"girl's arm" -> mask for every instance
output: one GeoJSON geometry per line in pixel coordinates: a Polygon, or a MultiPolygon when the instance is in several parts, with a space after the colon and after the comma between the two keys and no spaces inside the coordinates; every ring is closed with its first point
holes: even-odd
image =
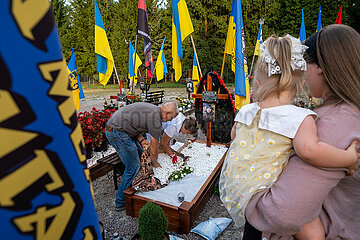
{"type": "Polygon", "coordinates": [[[231,140],[233,141],[235,139],[236,135],[236,128],[237,122],[235,122],[232,128],[231,133],[231,140]]]}
{"type": "Polygon", "coordinates": [[[302,158],[305,161],[311,164],[321,167],[349,167],[355,164],[358,164],[358,159],[360,156],[360,154],[356,152],[356,142],[353,142],[347,150],[338,149],[328,144],[319,141],[317,134],[317,129],[314,120],[312,116],[307,116],[302,123],[299,128],[293,140],[293,143],[296,154],[302,158]]]}

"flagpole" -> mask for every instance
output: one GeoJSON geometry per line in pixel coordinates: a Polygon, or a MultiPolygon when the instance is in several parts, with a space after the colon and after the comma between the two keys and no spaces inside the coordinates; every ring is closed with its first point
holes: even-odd
{"type": "Polygon", "coordinates": [[[253,55],[252,62],[250,70],[250,72],[248,74],[250,77],[252,72],[253,66],[255,55],[253,55]]]}
{"type": "Polygon", "coordinates": [[[226,53],[224,53],[223,61],[222,65],[221,74],[221,79],[223,79],[223,74],[225,61],[226,57],[226,53]]]}
{"type": "Polygon", "coordinates": [[[132,87],[132,94],[134,94],[134,82],[135,74],[136,58],[137,42],[138,35],[136,33],[135,48],[134,63],[133,72],[132,87]]]}
{"type": "Polygon", "coordinates": [[[196,59],[200,75],[200,77],[201,79],[203,75],[202,74],[202,73],[198,59],[198,58],[195,45],[194,42],[192,34],[190,34],[191,41],[193,46],[196,59]]]}
{"type": "Polygon", "coordinates": [[[119,86],[120,93],[122,93],[121,90],[121,86],[117,71],[114,61],[113,63],[115,71],[119,86]]]}

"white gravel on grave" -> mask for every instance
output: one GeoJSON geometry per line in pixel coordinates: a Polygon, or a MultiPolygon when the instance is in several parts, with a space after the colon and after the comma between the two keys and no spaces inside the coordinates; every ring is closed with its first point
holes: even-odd
{"type": "MultiPolygon", "coordinates": [[[[205,146],[206,144],[194,142],[190,144],[184,149],[182,151],[183,155],[191,157],[187,160],[186,166],[192,167],[194,171],[192,174],[199,176],[209,176],[215,168],[219,161],[226,151],[228,149],[222,145],[212,145],[210,148],[205,146]]],[[[162,166],[153,169],[154,173],[154,177],[160,180],[161,184],[165,184],[168,180],[170,175],[175,171],[179,169],[182,164],[182,158],[178,158],[178,164],[173,164],[170,157],[164,153],[158,155],[158,163],[162,166]]],[[[93,156],[91,159],[87,159],[87,164],[88,168],[96,164],[98,159],[102,158],[116,151],[113,147],[109,144],[107,151],[99,152],[93,152],[93,156]]],[[[174,150],[176,150],[181,147],[183,143],[176,142],[175,144],[171,146],[174,150]]]]}
{"type": "MultiPolygon", "coordinates": [[[[206,144],[194,142],[190,144],[180,152],[185,155],[190,157],[187,162],[186,166],[192,167],[194,171],[192,174],[199,176],[209,176],[216,166],[228,148],[222,145],[213,145],[210,147],[206,147],[206,144]]],[[[182,159],[178,158],[178,164],[173,164],[170,157],[166,154],[159,154],[158,159],[158,163],[162,166],[154,169],[154,177],[160,180],[161,184],[165,184],[169,178],[171,173],[179,169],[182,164],[182,159]]],[[[183,144],[177,142],[171,146],[174,150],[176,150],[183,145],[183,144]]]]}
{"type": "Polygon", "coordinates": [[[113,148],[113,146],[109,144],[108,145],[108,149],[107,151],[97,152],[93,152],[93,157],[89,159],[87,159],[87,167],[89,168],[97,163],[97,160],[109,155],[112,153],[116,152],[115,148],[113,148]]]}

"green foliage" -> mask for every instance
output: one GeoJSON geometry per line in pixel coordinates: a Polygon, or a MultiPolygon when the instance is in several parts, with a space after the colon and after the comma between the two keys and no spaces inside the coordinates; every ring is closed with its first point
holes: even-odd
{"type": "MultiPolygon", "coordinates": [[[[263,34],[263,40],[273,34],[281,35],[290,34],[296,37],[299,35],[301,20],[301,9],[304,9],[306,33],[308,37],[316,31],[318,12],[318,7],[322,6],[322,25],[325,26],[334,23],[341,5],[343,6],[342,23],[349,25],[360,31],[360,5],[358,0],[251,0],[242,0],[243,19],[244,23],[246,52],[249,68],[251,64],[259,28],[259,19],[264,17],[263,34]]],[[[75,49],[77,65],[81,76],[97,76],[96,67],[95,41],[94,32],[94,0],[51,0],[64,55],[68,62],[71,52],[71,48],[75,49]]],[[[222,65],[223,56],[232,2],[228,0],[186,0],[187,5],[194,29],[193,37],[203,75],[211,68],[220,73],[222,65]]],[[[128,73],[128,41],[130,40],[135,48],[138,7],[138,1],[120,0],[115,1],[97,0],[116,67],[120,79],[124,79],[128,73]]],[[[164,36],[166,38],[164,49],[168,70],[167,79],[173,73],[171,48],[172,34],[172,0],[146,0],[150,33],[152,40],[152,53],[155,65],[164,36]]],[[[188,70],[192,70],[192,64],[194,51],[189,36],[183,42],[184,57],[182,62],[183,80],[187,75],[188,70]]],[[[226,58],[223,78],[226,82],[234,80],[234,75],[230,68],[230,57],[226,58]]],[[[137,52],[143,63],[139,68],[144,72],[145,68],[144,64],[145,60],[143,53],[143,39],[138,37],[137,52]]]]}
{"type": "Polygon", "coordinates": [[[191,167],[182,165],[179,169],[180,170],[177,170],[171,173],[170,177],[169,175],[169,180],[174,181],[178,181],[185,177],[188,174],[193,172],[193,168],[191,167]]]}
{"type": "Polygon", "coordinates": [[[143,240],[159,240],[163,239],[164,235],[166,232],[168,224],[168,221],[161,207],[150,202],[147,202],[141,209],[139,212],[138,227],[138,231],[142,239],[143,240]]]}

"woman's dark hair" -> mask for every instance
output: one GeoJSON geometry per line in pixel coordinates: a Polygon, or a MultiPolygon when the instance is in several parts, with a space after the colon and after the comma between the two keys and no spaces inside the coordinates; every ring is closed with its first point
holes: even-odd
{"type": "Polygon", "coordinates": [[[186,118],[183,123],[184,127],[188,132],[189,130],[189,134],[193,135],[197,133],[198,129],[196,120],[194,119],[196,118],[190,117],[188,118],[186,118]]]}
{"type": "Polygon", "coordinates": [[[306,51],[304,55],[304,59],[305,59],[307,63],[316,63],[319,67],[319,63],[317,55],[317,48],[316,44],[318,32],[316,32],[303,42],[303,44],[307,46],[308,48],[306,51]]]}

